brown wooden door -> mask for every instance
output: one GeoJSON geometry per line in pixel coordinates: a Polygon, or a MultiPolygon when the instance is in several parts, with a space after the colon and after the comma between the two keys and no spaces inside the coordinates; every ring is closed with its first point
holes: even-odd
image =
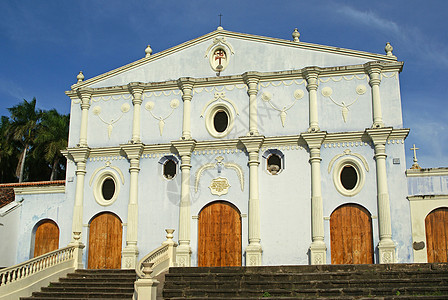
{"type": "Polygon", "coordinates": [[[239,212],[231,204],[224,202],[215,202],[202,209],[199,215],[199,222],[198,235],[199,239],[198,252],[198,266],[241,266],[241,218],[239,212]]]}
{"type": "Polygon", "coordinates": [[[122,225],[120,219],[112,213],[102,213],[94,218],[90,223],[89,236],[88,269],[120,269],[121,267],[122,231],[122,225]]]}
{"type": "Polygon", "coordinates": [[[36,257],[55,250],[59,249],[59,229],[57,225],[53,221],[49,220],[45,220],[38,226],[35,233],[34,252],[34,257],[36,257]]]}
{"type": "Polygon", "coordinates": [[[338,208],[331,214],[330,221],[331,255],[331,260],[332,264],[373,264],[373,239],[371,219],[370,213],[364,208],[358,205],[352,204],[347,204],[338,208]]]}
{"type": "Polygon", "coordinates": [[[440,262],[448,262],[448,208],[440,208],[431,212],[425,219],[426,234],[427,246],[427,255],[429,263],[440,262]]]}

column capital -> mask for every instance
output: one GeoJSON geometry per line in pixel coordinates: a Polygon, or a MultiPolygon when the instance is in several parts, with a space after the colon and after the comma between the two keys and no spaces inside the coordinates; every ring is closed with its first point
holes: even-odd
{"type": "Polygon", "coordinates": [[[321,131],[323,132],[304,133],[301,134],[301,136],[305,141],[310,149],[318,149],[321,147],[322,143],[325,138],[327,133],[326,131],[321,131]]]}
{"type": "Polygon", "coordinates": [[[367,73],[369,74],[376,73],[380,73],[384,65],[382,62],[378,61],[372,61],[364,64],[364,68],[367,73]]]}
{"type": "Polygon", "coordinates": [[[252,152],[258,152],[263,142],[265,137],[263,136],[243,136],[239,138],[239,139],[249,153],[252,152]]]}
{"type": "Polygon", "coordinates": [[[124,144],[120,145],[121,148],[125,153],[128,159],[138,159],[141,157],[144,147],[145,146],[141,143],[136,143],[134,144],[124,144]]]}
{"type": "Polygon", "coordinates": [[[194,149],[196,145],[196,140],[181,140],[177,141],[172,141],[172,145],[177,151],[181,157],[184,156],[190,156],[194,149]]]}
{"type": "Polygon", "coordinates": [[[138,101],[140,105],[142,101],[141,98],[141,96],[143,92],[144,88],[143,83],[139,82],[132,82],[127,85],[127,86],[130,93],[132,94],[133,98],[133,103],[135,104],[136,101],[138,101]]]}
{"type": "Polygon", "coordinates": [[[92,150],[88,147],[78,147],[76,148],[67,148],[63,153],[64,156],[74,161],[76,164],[82,162],[80,163],[85,163],[90,154],[90,150],[92,150]]]}
{"type": "Polygon", "coordinates": [[[190,90],[193,88],[195,81],[195,79],[190,77],[182,77],[177,80],[178,87],[183,91],[186,90],[190,90]]]}
{"type": "Polygon", "coordinates": [[[314,66],[310,66],[312,67],[306,67],[302,69],[302,73],[304,77],[307,81],[310,79],[312,79],[317,78],[320,73],[322,69],[320,67],[314,66]]]}
{"type": "Polygon", "coordinates": [[[375,146],[380,145],[385,145],[387,141],[387,139],[391,133],[393,129],[392,127],[388,127],[384,128],[378,128],[366,129],[366,132],[369,136],[373,142],[375,146]]]}
{"type": "Polygon", "coordinates": [[[77,96],[78,94],[79,99],[84,100],[82,99],[88,98],[89,100],[93,93],[93,89],[91,88],[79,88],[76,90],[77,96]]]}
{"type": "Polygon", "coordinates": [[[254,71],[250,71],[242,74],[242,77],[243,79],[247,85],[254,84],[258,84],[259,81],[261,77],[261,74],[258,72],[254,71]]]}

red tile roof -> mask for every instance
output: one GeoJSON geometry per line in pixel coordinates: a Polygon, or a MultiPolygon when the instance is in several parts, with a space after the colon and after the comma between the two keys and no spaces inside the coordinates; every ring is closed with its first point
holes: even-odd
{"type": "Polygon", "coordinates": [[[15,199],[14,188],[17,187],[41,186],[45,186],[45,185],[49,186],[54,185],[63,185],[65,184],[65,180],[57,180],[53,181],[48,181],[32,182],[14,183],[0,184],[0,208],[14,201],[15,199]]]}

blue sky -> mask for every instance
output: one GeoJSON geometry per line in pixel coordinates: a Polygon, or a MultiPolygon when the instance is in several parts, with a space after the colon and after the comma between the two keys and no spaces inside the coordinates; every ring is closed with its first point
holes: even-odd
{"type": "Polygon", "coordinates": [[[412,166],[412,151],[408,149],[415,143],[420,149],[417,154],[420,165],[425,168],[448,166],[448,105],[448,85],[445,80],[448,73],[448,1],[411,1],[407,0],[373,1],[264,1],[225,1],[203,0],[177,1],[124,1],[112,0],[102,1],[20,0],[1,0],[0,8],[0,115],[8,115],[7,109],[25,99],[30,100],[35,96],[41,109],[55,108],[62,113],[69,113],[69,99],[64,93],[76,80],[76,76],[81,69],[87,79],[106,72],[143,57],[146,45],[150,44],[155,53],[215,30],[219,21],[218,14],[223,13],[222,24],[225,29],[233,31],[279,38],[290,39],[292,31],[296,26],[301,34],[301,41],[384,54],[385,42],[390,42],[399,61],[404,61],[404,68],[400,78],[404,126],[412,129],[406,141],[407,167],[412,166]]]}

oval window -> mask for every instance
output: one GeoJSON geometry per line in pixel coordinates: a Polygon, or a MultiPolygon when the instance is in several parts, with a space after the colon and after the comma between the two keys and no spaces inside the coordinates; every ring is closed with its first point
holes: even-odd
{"type": "Polygon", "coordinates": [[[275,154],[272,154],[268,157],[267,162],[267,169],[272,175],[276,175],[281,169],[281,159],[279,155],[275,154]]]}
{"type": "Polygon", "coordinates": [[[115,193],[115,182],[112,178],[108,178],[104,180],[102,186],[102,195],[105,201],[106,200],[111,200],[113,197],[115,193]]]}
{"type": "Polygon", "coordinates": [[[214,116],[213,121],[215,130],[220,133],[224,132],[227,128],[229,119],[227,114],[225,111],[221,110],[219,110],[214,116]]]}
{"type": "Polygon", "coordinates": [[[163,169],[163,174],[166,179],[172,179],[176,175],[177,165],[172,159],[168,159],[165,163],[163,169]]]}
{"type": "Polygon", "coordinates": [[[358,175],[354,167],[350,165],[346,165],[348,166],[344,166],[341,172],[340,177],[341,183],[345,189],[350,190],[354,189],[358,181],[358,175]]]}

